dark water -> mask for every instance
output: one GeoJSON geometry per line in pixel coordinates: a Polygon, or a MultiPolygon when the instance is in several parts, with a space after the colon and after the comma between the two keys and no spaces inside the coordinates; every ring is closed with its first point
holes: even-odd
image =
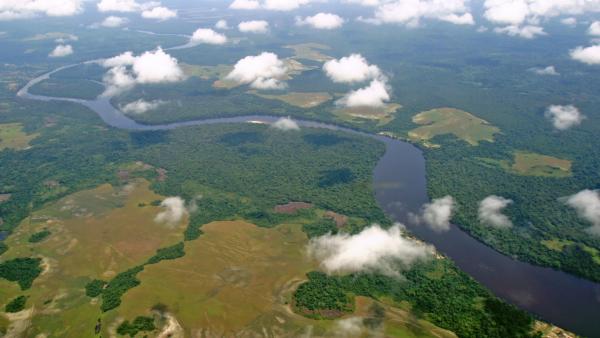
{"type": "MultiPolygon", "coordinates": [[[[588,337],[600,337],[600,285],[554,270],[535,266],[514,260],[495,251],[479,242],[454,226],[448,232],[436,233],[425,227],[411,225],[408,219],[408,212],[418,212],[422,205],[429,201],[426,191],[425,160],[420,150],[408,143],[384,137],[362,133],[348,129],[316,122],[298,121],[302,127],[324,128],[358,134],[378,139],[386,144],[386,153],[379,161],[374,172],[374,183],[377,200],[386,213],[396,221],[404,223],[419,238],[436,246],[438,250],[453,259],[460,268],[485,286],[498,296],[540,317],[541,319],[588,337]]],[[[250,116],[192,121],[153,126],[139,124],[127,117],[111,105],[108,99],[102,98],[90,101],[62,98],[52,98],[28,94],[28,88],[46,78],[47,74],[32,81],[17,94],[24,98],[47,101],[52,99],[79,103],[88,107],[94,111],[109,125],[117,128],[131,130],[162,130],[195,125],[204,125],[226,123],[243,123],[253,121],[274,122],[278,117],[266,116],[250,116]]]]}

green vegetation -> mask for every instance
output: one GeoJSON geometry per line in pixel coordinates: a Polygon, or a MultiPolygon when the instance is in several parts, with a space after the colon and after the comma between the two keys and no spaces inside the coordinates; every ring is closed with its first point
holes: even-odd
{"type": "Polygon", "coordinates": [[[37,232],[31,235],[28,240],[31,243],[37,243],[42,241],[48,237],[52,233],[49,230],[45,229],[44,230],[37,232]]]}
{"type": "Polygon", "coordinates": [[[439,108],[420,113],[414,116],[412,120],[415,124],[425,125],[414,129],[408,133],[409,138],[416,141],[425,142],[427,145],[438,146],[427,142],[437,136],[451,134],[473,146],[477,145],[482,141],[494,142],[494,134],[500,133],[500,129],[491,125],[486,121],[467,112],[461,110],[450,108],[439,108]]]}
{"type": "Polygon", "coordinates": [[[154,320],[152,317],[138,316],[131,323],[127,320],[120,324],[117,329],[117,333],[120,335],[128,335],[132,337],[136,336],[139,332],[146,332],[155,330],[156,328],[154,324],[154,320]]]}
{"type": "Polygon", "coordinates": [[[103,290],[107,283],[105,281],[97,279],[95,279],[85,285],[86,296],[93,298],[98,296],[101,295],[103,290]]]}
{"type": "Polygon", "coordinates": [[[6,149],[10,149],[21,150],[29,147],[31,141],[37,137],[37,134],[28,134],[23,131],[23,125],[20,123],[6,123],[4,124],[0,124],[0,151],[6,149]]]}
{"type": "Polygon", "coordinates": [[[17,258],[0,263],[0,277],[13,282],[17,282],[22,290],[25,290],[30,288],[34,280],[39,276],[42,271],[40,265],[41,259],[37,258],[17,258]]]}
{"type": "Polygon", "coordinates": [[[423,263],[404,273],[405,281],[400,281],[396,278],[373,274],[356,274],[345,276],[328,276],[322,273],[314,272],[308,274],[309,280],[300,286],[294,295],[294,300],[299,313],[311,315],[320,311],[344,309],[343,300],[345,295],[357,295],[378,298],[391,298],[396,302],[409,301],[413,311],[438,326],[452,331],[460,337],[536,337],[532,333],[533,319],[526,313],[497,299],[468,276],[460,271],[447,260],[436,260],[428,263],[423,263]]]}
{"type": "Polygon", "coordinates": [[[37,84],[30,89],[31,94],[57,97],[64,97],[80,99],[94,99],[100,95],[105,90],[102,84],[90,80],[80,79],[56,79],[52,77],[49,79],[41,82],[37,84]]]}
{"type": "Polygon", "coordinates": [[[488,163],[493,165],[497,165],[509,172],[514,174],[528,176],[551,177],[562,178],[572,176],[572,161],[561,159],[550,156],[527,152],[517,151],[514,155],[513,161],[488,159],[481,159],[484,163],[488,163]]]}
{"type": "Polygon", "coordinates": [[[314,222],[303,224],[303,230],[309,238],[318,237],[329,233],[333,234],[337,234],[338,229],[334,220],[329,218],[323,218],[314,222]]]}
{"type": "Polygon", "coordinates": [[[353,311],[354,307],[354,296],[346,291],[341,285],[340,281],[336,278],[329,278],[324,273],[318,272],[311,272],[307,274],[309,281],[300,285],[294,293],[294,307],[296,311],[308,317],[317,318],[336,318],[353,311]]]}
{"type": "Polygon", "coordinates": [[[5,312],[12,313],[20,312],[24,309],[26,304],[27,298],[27,297],[22,295],[10,301],[5,307],[5,312]]]}
{"type": "Polygon", "coordinates": [[[185,256],[184,246],[184,242],[179,243],[174,245],[170,247],[158,249],[156,255],[152,257],[148,260],[147,264],[155,264],[163,260],[171,260],[179,258],[185,256]]]}
{"type": "Polygon", "coordinates": [[[101,310],[104,312],[117,308],[121,303],[121,297],[130,289],[137,286],[141,283],[136,277],[139,272],[143,271],[144,266],[137,266],[119,274],[106,284],[106,286],[102,291],[102,299],[101,310]]]}
{"type": "Polygon", "coordinates": [[[274,95],[264,94],[254,90],[249,92],[254,95],[267,99],[274,100],[279,100],[288,104],[294,106],[307,109],[316,107],[332,99],[332,97],[329,93],[321,92],[290,92],[290,93],[274,95]]]}

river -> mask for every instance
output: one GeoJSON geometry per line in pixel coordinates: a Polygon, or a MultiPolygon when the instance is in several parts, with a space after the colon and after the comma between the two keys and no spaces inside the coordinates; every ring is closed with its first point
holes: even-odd
{"type": "MultiPolygon", "coordinates": [[[[471,237],[456,226],[452,226],[450,231],[441,233],[433,232],[426,227],[413,225],[408,220],[408,212],[417,213],[423,204],[429,201],[426,189],[426,179],[425,162],[422,152],[411,144],[379,135],[373,135],[329,124],[299,120],[299,124],[304,127],[323,128],[371,137],[385,143],[386,151],[374,170],[374,186],[377,201],[386,213],[395,221],[406,224],[410,231],[421,239],[434,245],[440,251],[452,259],[460,268],[489,289],[497,296],[530,312],[543,320],[588,337],[600,337],[600,289],[600,285],[556,270],[536,266],[516,260],[501,254],[471,237]]],[[[18,92],[18,96],[27,99],[47,101],[52,100],[67,101],[81,104],[89,108],[99,115],[106,124],[116,128],[128,130],[165,130],[188,126],[229,123],[246,123],[252,121],[274,122],[277,117],[263,115],[198,120],[159,125],[145,125],[137,123],[112,106],[109,99],[101,97],[91,100],[51,97],[30,94],[29,89],[34,85],[48,78],[51,74],[76,65],[70,65],[58,69],[32,80],[18,92]]]]}

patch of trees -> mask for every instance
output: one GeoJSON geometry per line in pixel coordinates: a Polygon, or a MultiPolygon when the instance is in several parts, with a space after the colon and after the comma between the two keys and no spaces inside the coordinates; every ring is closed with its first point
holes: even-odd
{"type": "MultiPolygon", "coordinates": [[[[377,274],[354,274],[343,276],[331,276],[318,272],[308,273],[309,280],[300,286],[293,296],[296,312],[311,315],[320,311],[339,310],[343,308],[344,295],[357,295],[375,298],[389,297],[398,302],[405,301],[409,302],[414,313],[440,327],[453,331],[460,337],[536,337],[532,332],[533,319],[527,313],[497,299],[468,276],[460,271],[448,260],[436,260],[418,265],[404,273],[404,280],[377,274]]],[[[382,315],[374,313],[372,324],[376,325],[382,315]]]]}
{"type": "Polygon", "coordinates": [[[27,298],[27,297],[22,295],[15,298],[8,303],[5,307],[5,312],[12,313],[20,312],[24,309],[26,304],[27,298]]]}
{"type": "Polygon", "coordinates": [[[39,276],[42,271],[40,266],[41,258],[16,258],[0,263],[0,277],[13,282],[17,282],[22,290],[25,290],[30,288],[34,280],[39,276]]]}
{"type": "Polygon", "coordinates": [[[101,310],[104,312],[117,308],[121,303],[121,297],[130,289],[137,286],[141,283],[137,278],[137,274],[143,270],[145,266],[141,265],[120,273],[107,283],[105,287],[102,291],[102,299],[101,310]]]}
{"type": "Polygon", "coordinates": [[[184,245],[183,241],[172,246],[164,248],[158,249],[155,255],[148,260],[146,264],[155,264],[163,260],[171,260],[179,258],[185,255],[184,245]]]}
{"type": "Polygon", "coordinates": [[[317,237],[325,235],[329,233],[333,234],[337,234],[338,230],[337,225],[336,227],[335,221],[329,218],[321,218],[316,221],[308,223],[303,224],[302,228],[303,230],[309,238],[317,237]]]}
{"type": "Polygon", "coordinates": [[[294,293],[293,298],[296,311],[308,317],[315,318],[336,318],[341,316],[354,310],[354,296],[346,290],[343,287],[337,278],[330,278],[322,272],[309,272],[307,275],[308,281],[300,285],[294,293]]]}
{"type": "Polygon", "coordinates": [[[52,233],[49,230],[45,229],[44,230],[37,232],[31,235],[28,240],[31,243],[37,243],[42,241],[48,237],[52,233]]]}
{"type": "Polygon", "coordinates": [[[140,332],[147,332],[152,331],[156,329],[153,317],[137,316],[131,323],[127,320],[120,324],[117,329],[117,333],[124,336],[127,335],[131,337],[135,336],[140,332]]]}
{"type": "Polygon", "coordinates": [[[87,296],[93,298],[98,296],[101,295],[103,290],[107,283],[107,282],[102,280],[96,279],[95,279],[90,282],[86,284],[85,288],[87,296]]]}

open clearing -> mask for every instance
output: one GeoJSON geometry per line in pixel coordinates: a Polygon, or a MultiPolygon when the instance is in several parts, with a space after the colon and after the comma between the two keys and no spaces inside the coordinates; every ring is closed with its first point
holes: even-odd
{"type": "Polygon", "coordinates": [[[282,101],[290,105],[298,107],[307,109],[316,107],[332,99],[332,97],[329,93],[321,92],[292,92],[284,94],[274,95],[262,94],[257,91],[253,90],[248,93],[267,99],[276,100],[282,101]]]}
{"type": "Polygon", "coordinates": [[[7,149],[21,150],[25,149],[29,146],[29,142],[34,139],[39,135],[37,134],[26,134],[23,130],[23,125],[19,123],[8,123],[6,124],[0,124],[0,151],[7,149]]]}
{"type": "Polygon", "coordinates": [[[512,164],[504,163],[504,167],[509,170],[518,174],[528,176],[564,177],[567,177],[571,175],[572,162],[568,160],[558,158],[534,153],[517,151],[514,155],[514,161],[512,164]]]}
{"type": "Polygon", "coordinates": [[[482,141],[494,142],[494,134],[500,133],[500,129],[490,124],[486,121],[464,111],[452,108],[439,108],[419,113],[412,118],[413,123],[423,125],[410,131],[408,135],[411,140],[422,142],[426,145],[435,147],[436,145],[427,142],[436,136],[451,134],[473,146],[477,146],[482,141]]]}
{"type": "Polygon", "coordinates": [[[161,208],[148,205],[140,208],[139,203],[147,203],[164,198],[151,192],[147,181],[139,180],[119,188],[104,184],[95,189],[83,191],[70,195],[34,213],[20,225],[14,233],[5,240],[10,249],[1,258],[6,259],[33,256],[42,258],[44,271],[35,281],[31,289],[21,293],[15,283],[0,279],[0,307],[22,293],[29,297],[25,309],[34,309],[27,335],[32,336],[42,333],[52,336],[92,337],[94,327],[100,315],[99,302],[85,296],[84,286],[93,278],[108,279],[117,273],[144,262],[153,255],[157,249],[174,244],[182,240],[182,226],[170,227],[155,223],[154,218],[161,208]],[[49,237],[38,243],[31,243],[27,240],[33,234],[47,228],[51,233],[49,237]]]}
{"type": "Polygon", "coordinates": [[[332,49],[329,46],[321,44],[315,43],[302,43],[304,44],[288,45],[283,47],[294,51],[294,58],[298,59],[302,59],[320,62],[325,62],[333,58],[320,52],[332,49]]]}
{"type": "Polygon", "coordinates": [[[181,67],[184,72],[186,76],[192,77],[194,76],[204,80],[207,80],[217,78],[221,78],[227,75],[233,68],[232,66],[223,64],[214,66],[207,66],[187,64],[183,63],[181,67]]]}
{"type": "Polygon", "coordinates": [[[381,107],[353,107],[339,108],[334,110],[334,114],[340,118],[347,121],[352,122],[377,121],[380,126],[389,123],[394,117],[394,115],[402,106],[398,104],[392,103],[381,107]]]}

